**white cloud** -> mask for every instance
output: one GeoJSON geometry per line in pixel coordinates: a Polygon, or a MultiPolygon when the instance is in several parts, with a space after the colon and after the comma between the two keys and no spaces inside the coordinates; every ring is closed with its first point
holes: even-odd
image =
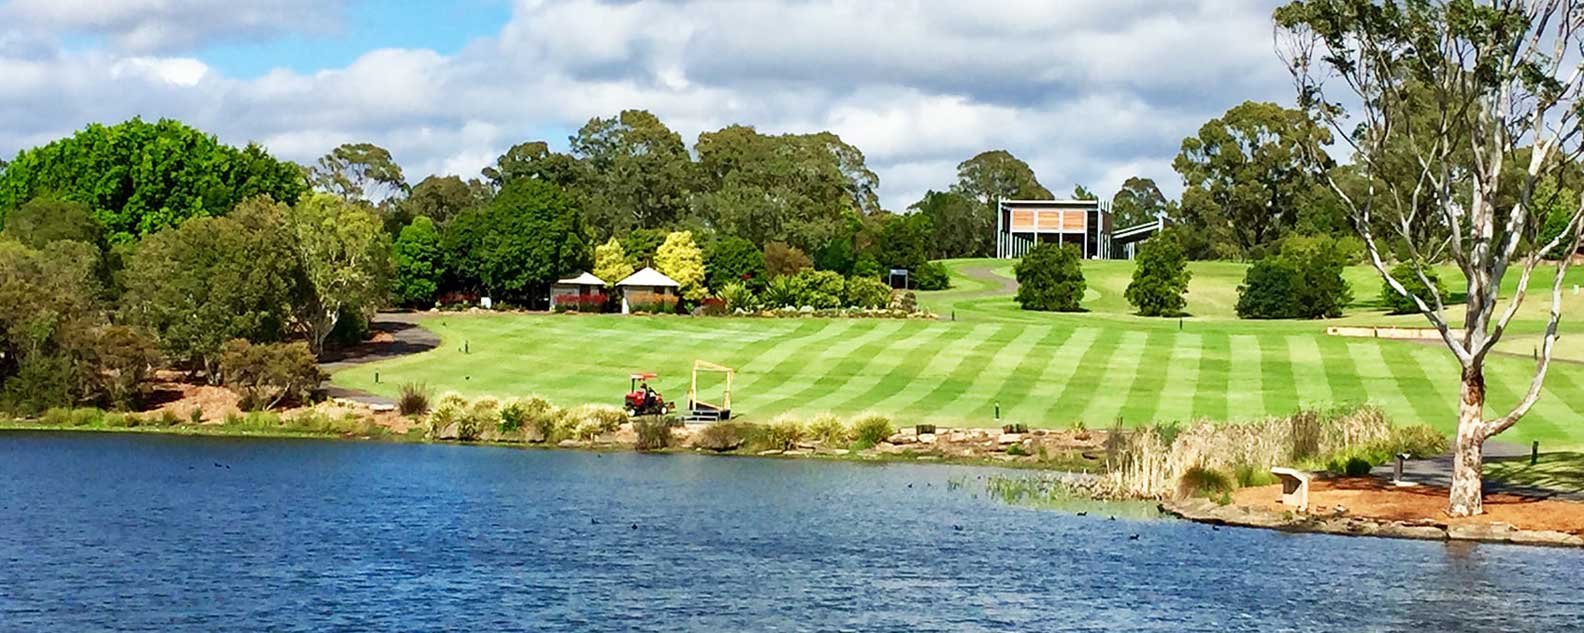
{"type": "Polygon", "coordinates": [[[0,7],[0,19],[36,28],[50,29],[66,33],[77,33],[107,36],[119,49],[141,53],[184,50],[229,38],[259,38],[290,32],[329,32],[341,23],[345,0],[113,0],[10,0],[0,7]]]}
{"type": "Polygon", "coordinates": [[[218,41],[292,28],[272,19],[278,10],[248,3],[234,13],[214,8],[236,4],[205,0],[133,0],[91,17],[83,1],[16,0],[0,10],[64,32],[93,31],[110,36],[106,48],[68,51],[28,30],[0,28],[0,76],[7,76],[8,90],[0,94],[0,154],[8,154],[95,121],[118,121],[132,116],[180,118],[235,143],[258,139],[283,157],[307,163],[342,141],[368,141],[390,148],[413,182],[432,172],[472,177],[512,143],[542,138],[558,146],[589,118],[638,107],[652,111],[690,142],[701,132],[740,122],[770,133],[832,130],[861,149],[880,178],[884,206],[903,210],[929,189],[950,186],[958,162],[982,150],[1005,148],[1029,162],[1049,189],[1065,194],[1078,182],[1104,194],[1135,173],[1155,178],[1168,193],[1181,188],[1169,165],[1181,140],[1206,120],[1245,99],[1291,101],[1286,75],[1271,51],[1270,3],[1249,0],[1069,2],[919,3],[885,0],[864,3],[519,2],[511,22],[449,56],[423,49],[374,49],[345,66],[304,74],[281,69],[253,79],[228,78],[190,56],[148,53],[183,49],[154,45],[137,34],[181,8],[216,17],[213,25],[186,18],[156,27],[176,34],[164,41],[218,41]]]}

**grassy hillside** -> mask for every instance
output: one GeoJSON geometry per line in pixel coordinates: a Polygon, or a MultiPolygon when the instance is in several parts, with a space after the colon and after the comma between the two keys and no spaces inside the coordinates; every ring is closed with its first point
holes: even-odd
{"type": "MultiPolygon", "coordinates": [[[[1198,418],[1235,419],[1286,413],[1299,406],[1373,401],[1399,422],[1424,422],[1445,430],[1453,428],[1458,372],[1452,357],[1437,345],[1325,336],[1324,328],[1335,321],[1238,321],[1231,312],[1243,266],[1229,263],[1196,263],[1187,320],[1132,317],[1121,293],[1131,273],[1131,262],[1086,262],[1091,291],[1084,314],[1057,315],[1019,311],[1009,297],[1010,264],[996,260],[951,261],[956,287],[924,296],[923,302],[957,321],[826,320],[536,315],[437,315],[425,322],[445,339],[444,347],[431,353],[343,371],[334,378],[338,384],[389,394],[403,381],[425,382],[438,389],[503,396],[538,393],[562,403],[618,402],[631,371],[659,371],[658,387],[671,399],[684,399],[690,362],[698,357],[738,368],[735,408],[754,419],[792,413],[881,411],[903,422],[989,423],[998,401],[1005,418],[1037,426],[1098,425],[1198,418]]],[[[1558,364],[1548,382],[1544,399],[1510,438],[1584,446],[1584,365],[1558,364]]],[[[1491,360],[1490,386],[1493,408],[1516,400],[1533,365],[1528,359],[1506,356],[1491,360]]],[[[1349,272],[1361,301],[1341,322],[1422,325],[1422,316],[1387,316],[1370,307],[1379,288],[1362,269],[1349,272]]],[[[1538,332],[1537,315],[1526,310],[1520,327],[1538,332]]]]}

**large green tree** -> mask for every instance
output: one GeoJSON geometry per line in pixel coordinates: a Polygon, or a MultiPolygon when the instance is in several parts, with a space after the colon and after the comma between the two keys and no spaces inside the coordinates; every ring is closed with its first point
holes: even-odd
{"type": "Polygon", "coordinates": [[[407,194],[409,187],[401,168],[385,148],[369,143],[347,143],[339,146],[318,159],[317,163],[309,169],[309,178],[317,189],[337,196],[349,202],[365,202],[370,203],[407,194]]]}
{"type": "Polygon", "coordinates": [[[591,242],[582,213],[571,197],[557,186],[540,180],[520,179],[509,182],[489,206],[465,211],[446,226],[442,238],[449,260],[448,271],[461,286],[487,293],[494,297],[537,305],[544,297],[549,285],[563,276],[587,269],[591,263],[591,242]]]}
{"type": "Polygon", "coordinates": [[[1042,311],[1078,311],[1086,289],[1086,284],[1081,267],[1081,257],[1076,247],[1069,244],[1046,243],[1037,245],[1015,265],[1014,272],[1019,285],[1015,299],[1023,309],[1042,311]]]}
{"type": "Polygon", "coordinates": [[[986,226],[983,204],[964,194],[956,191],[939,192],[931,190],[927,192],[921,200],[910,207],[914,213],[928,219],[933,232],[928,248],[930,259],[937,259],[961,257],[986,257],[994,254],[994,225],[986,226]]]}
{"type": "Polygon", "coordinates": [[[53,243],[40,251],[10,239],[0,239],[0,304],[6,307],[0,311],[0,410],[33,415],[51,406],[71,406],[88,398],[81,360],[94,341],[96,329],[106,322],[98,301],[97,249],[89,245],[70,241],[53,243]]]}
{"type": "Polygon", "coordinates": [[[276,342],[288,336],[295,307],[303,305],[308,288],[294,244],[296,239],[287,220],[288,207],[265,198],[254,198],[243,202],[226,217],[193,219],[145,238],[131,257],[124,272],[125,291],[119,304],[122,320],[146,328],[152,332],[170,360],[204,372],[211,384],[218,384],[217,364],[223,343],[238,337],[256,342],[276,342]]]}
{"type": "Polygon", "coordinates": [[[445,275],[445,263],[440,234],[432,220],[424,216],[419,216],[402,229],[393,247],[393,260],[395,267],[393,294],[398,303],[411,307],[428,307],[433,305],[445,275]]]}
{"type": "Polygon", "coordinates": [[[600,238],[621,234],[633,228],[660,228],[670,226],[682,217],[687,205],[692,162],[681,137],[648,111],[626,110],[614,117],[592,119],[570,138],[572,154],[586,165],[588,175],[583,202],[590,226],[600,238]]]}
{"type": "Polygon", "coordinates": [[[379,221],[370,211],[329,194],[320,193],[303,198],[289,210],[287,217],[294,238],[292,242],[300,259],[306,285],[304,300],[297,311],[296,322],[314,354],[322,354],[325,342],[344,314],[368,316],[385,304],[392,275],[391,244],[379,221]]]}
{"type": "Polygon", "coordinates": [[[1124,292],[1125,298],[1144,316],[1176,316],[1181,314],[1187,303],[1185,296],[1192,273],[1186,267],[1186,259],[1178,241],[1173,235],[1160,235],[1144,242],[1140,248],[1131,280],[1124,292]]]}
{"type": "Polygon", "coordinates": [[[105,246],[104,229],[86,204],[65,201],[49,198],[34,198],[6,215],[3,230],[4,235],[35,248],[42,248],[52,242],[64,240],[75,241],[91,245],[101,249],[105,246]]]}
{"type": "Polygon", "coordinates": [[[552,152],[544,141],[531,141],[515,145],[497,159],[494,165],[485,167],[482,171],[483,176],[497,189],[504,187],[508,182],[521,178],[541,180],[554,184],[570,191],[582,185],[588,175],[585,165],[569,154],[552,152]]]}
{"type": "MultiPolygon", "coordinates": [[[[1240,258],[1258,254],[1272,245],[1296,225],[1300,198],[1319,184],[1306,164],[1305,146],[1330,144],[1332,136],[1306,113],[1270,103],[1244,102],[1201,126],[1197,134],[1182,140],[1181,151],[1172,164],[1186,184],[1180,207],[1180,222],[1190,231],[1210,236],[1211,256],[1240,258]]],[[[1207,253],[1192,253],[1201,258],[1207,253]]]]}
{"type": "Polygon", "coordinates": [[[1017,199],[1024,200],[1054,200],[1052,192],[1039,183],[1031,167],[1025,162],[1005,150],[989,150],[957,164],[957,182],[951,187],[951,191],[977,201],[977,211],[960,230],[967,234],[983,236],[982,241],[976,244],[975,253],[985,257],[994,253],[994,235],[997,225],[997,203],[1001,200],[1017,199]]]}
{"type": "Polygon", "coordinates": [[[1167,214],[1170,208],[1167,200],[1153,180],[1145,177],[1134,176],[1127,179],[1112,199],[1113,225],[1117,228],[1125,228],[1153,221],[1167,214]]]}
{"type": "Polygon", "coordinates": [[[693,198],[694,215],[720,233],[742,237],[758,245],[778,240],[808,251],[817,250],[843,233],[848,213],[869,214],[878,213],[878,178],[867,167],[861,152],[832,133],[764,135],[750,127],[737,125],[701,134],[695,147],[699,156],[697,193],[693,198]]]}
{"type": "Polygon", "coordinates": [[[464,181],[456,175],[446,176],[428,176],[413,187],[410,193],[398,206],[401,213],[400,219],[404,224],[417,217],[427,217],[442,225],[463,211],[489,202],[490,196],[488,186],[478,181],[464,181]]]}
{"type": "Polygon", "coordinates": [[[299,167],[277,160],[253,143],[239,149],[218,143],[215,138],[171,119],[151,123],[135,118],[112,127],[93,123],[70,137],[21,152],[0,176],[0,225],[7,213],[34,198],[48,196],[89,206],[105,230],[110,243],[126,243],[194,217],[223,215],[243,199],[264,194],[278,200],[294,201],[307,187],[299,167]]]}
{"type": "Polygon", "coordinates": [[[1455,517],[1483,512],[1483,443],[1517,425],[1541,396],[1562,313],[1564,281],[1571,256],[1558,260],[1550,289],[1550,308],[1541,334],[1530,384],[1511,406],[1487,419],[1484,363],[1523,306],[1531,276],[1544,253],[1566,243],[1566,253],[1577,251],[1584,228],[1584,210],[1575,199],[1565,227],[1543,243],[1536,237],[1550,210],[1533,199],[1540,182],[1565,176],[1565,167],[1579,163],[1581,126],[1578,105],[1584,98],[1584,69],[1577,52],[1584,43],[1577,5],[1559,0],[1524,2],[1441,0],[1378,3],[1359,0],[1299,0],[1276,9],[1278,49],[1297,81],[1299,105],[1337,132],[1351,148],[1364,187],[1348,187],[1326,168],[1324,143],[1307,145],[1316,176],[1325,180],[1359,228],[1373,266],[1392,290],[1410,300],[1439,334],[1460,368],[1458,419],[1447,513],[1455,517]],[[1385,257],[1402,251],[1419,281],[1434,288],[1426,273],[1435,253],[1442,252],[1461,270],[1466,290],[1460,326],[1454,330],[1438,291],[1420,297],[1392,273],[1385,257]],[[1414,230],[1416,213],[1438,215],[1446,235],[1414,230]],[[1388,231],[1377,232],[1377,216],[1386,216],[1388,231]],[[1405,152],[1411,161],[1395,160],[1394,152],[1405,152]]]}
{"type": "Polygon", "coordinates": [[[704,261],[708,287],[718,293],[729,283],[740,282],[751,288],[762,287],[766,280],[766,265],[764,255],[761,249],[748,240],[734,236],[726,236],[716,240],[704,250],[704,261]]]}

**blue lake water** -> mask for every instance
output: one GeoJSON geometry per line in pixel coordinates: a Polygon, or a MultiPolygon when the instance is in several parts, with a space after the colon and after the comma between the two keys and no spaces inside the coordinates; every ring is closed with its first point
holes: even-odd
{"type": "Polygon", "coordinates": [[[546,451],[456,446],[165,437],[143,435],[0,433],[0,631],[408,630],[866,631],[1217,630],[1566,630],[1584,626],[1584,551],[1284,534],[1165,521],[1119,520],[1010,506],[988,499],[980,479],[993,471],[940,466],[546,451]]]}

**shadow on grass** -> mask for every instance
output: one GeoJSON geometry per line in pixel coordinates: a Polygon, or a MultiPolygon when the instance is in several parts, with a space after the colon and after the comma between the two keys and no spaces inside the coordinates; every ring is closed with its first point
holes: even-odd
{"type": "Polygon", "coordinates": [[[1584,493],[1584,452],[1557,452],[1542,454],[1536,464],[1531,467],[1528,456],[1490,461],[1486,467],[1486,477],[1514,486],[1572,493],[1584,493]]]}

